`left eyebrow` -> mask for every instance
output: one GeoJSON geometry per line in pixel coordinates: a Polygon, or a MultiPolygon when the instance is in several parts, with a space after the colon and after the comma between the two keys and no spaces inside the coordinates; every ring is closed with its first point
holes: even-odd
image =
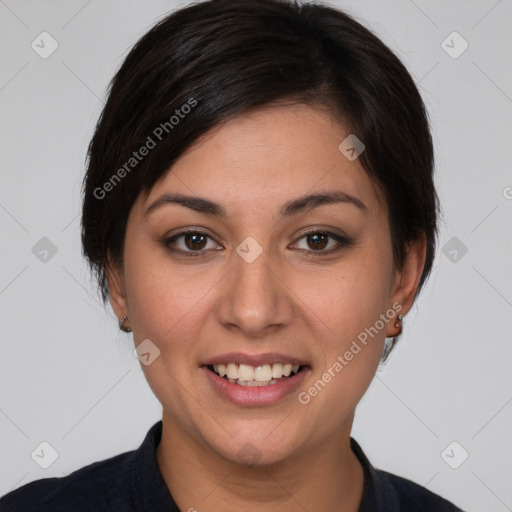
{"type": "MultiPolygon", "coordinates": [[[[281,218],[287,217],[301,213],[324,205],[340,203],[350,204],[356,207],[365,214],[368,214],[368,208],[361,200],[354,196],[342,191],[329,191],[331,192],[316,193],[300,197],[286,202],[282,207],[280,211],[281,218]]],[[[158,208],[166,204],[178,204],[198,212],[223,218],[227,217],[226,209],[219,204],[205,198],[166,193],[160,197],[148,207],[144,214],[145,217],[158,208]]]]}
{"type": "Polygon", "coordinates": [[[323,205],[341,203],[347,203],[355,206],[363,212],[363,213],[368,214],[368,208],[361,200],[354,196],[342,191],[330,191],[332,192],[317,193],[305,196],[286,202],[281,209],[281,217],[286,217],[300,213],[323,205]]]}

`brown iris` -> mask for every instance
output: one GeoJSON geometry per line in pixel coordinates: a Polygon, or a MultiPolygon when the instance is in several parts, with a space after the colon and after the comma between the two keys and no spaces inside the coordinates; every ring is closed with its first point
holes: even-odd
{"type": "Polygon", "coordinates": [[[190,233],[184,234],[184,241],[187,248],[192,249],[203,249],[206,243],[208,237],[206,235],[190,233]],[[191,243],[189,246],[189,241],[191,243]]]}
{"type": "Polygon", "coordinates": [[[313,234],[307,235],[308,244],[313,238],[314,242],[312,243],[315,245],[310,245],[310,247],[317,249],[324,249],[328,242],[328,235],[320,233],[317,233],[313,234]]]}

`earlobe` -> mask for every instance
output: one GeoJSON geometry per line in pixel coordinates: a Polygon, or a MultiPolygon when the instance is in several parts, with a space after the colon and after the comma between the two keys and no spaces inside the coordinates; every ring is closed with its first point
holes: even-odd
{"type": "MultiPolygon", "coordinates": [[[[399,312],[402,317],[402,319],[411,308],[416,296],[425,263],[426,255],[426,236],[424,233],[417,239],[410,243],[407,249],[405,260],[401,270],[397,271],[391,303],[399,303],[402,307],[399,312]]],[[[388,332],[387,337],[396,336],[400,332],[388,332]]],[[[391,329],[396,331],[397,327],[392,325],[391,329]]],[[[400,320],[399,331],[402,329],[400,320]]]]}
{"type": "Polygon", "coordinates": [[[109,294],[109,299],[114,312],[119,319],[123,319],[128,313],[126,294],[123,271],[120,265],[112,263],[110,257],[105,264],[105,271],[108,284],[109,294]]]}

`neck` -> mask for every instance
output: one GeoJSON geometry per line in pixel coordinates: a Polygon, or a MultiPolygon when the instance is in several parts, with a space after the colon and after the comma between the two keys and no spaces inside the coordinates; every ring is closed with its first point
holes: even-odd
{"type": "Polygon", "coordinates": [[[350,448],[350,428],[338,432],[329,439],[281,462],[262,466],[246,466],[224,459],[209,448],[193,439],[191,435],[178,427],[169,417],[164,414],[162,437],[157,449],[157,462],[169,491],[180,510],[206,512],[222,510],[252,512],[264,510],[268,512],[294,512],[301,510],[357,512],[362,498],[364,478],[363,470],[357,458],[350,448]]]}

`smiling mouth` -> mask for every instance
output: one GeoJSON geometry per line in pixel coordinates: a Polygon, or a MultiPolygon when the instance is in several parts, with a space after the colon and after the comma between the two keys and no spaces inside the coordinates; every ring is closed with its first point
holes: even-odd
{"type": "Polygon", "coordinates": [[[267,386],[272,385],[292,377],[297,374],[305,368],[305,366],[278,363],[255,366],[244,364],[229,363],[227,364],[206,365],[207,369],[231,383],[243,386],[267,386]]]}

